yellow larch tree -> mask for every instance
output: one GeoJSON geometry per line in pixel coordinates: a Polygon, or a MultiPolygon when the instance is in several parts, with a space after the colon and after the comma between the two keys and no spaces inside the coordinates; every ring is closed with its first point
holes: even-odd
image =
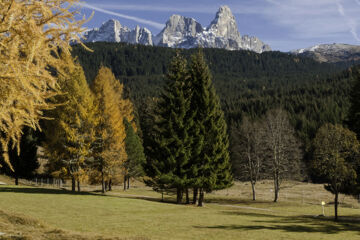
{"type": "Polygon", "coordinates": [[[44,145],[49,161],[49,171],[54,175],[60,177],[70,177],[72,180],[72,190],[75,191],[75,183],[77,180],[78,191],[80,191],[80,182],[84,180],[87,176],[87,160],[90,158],[92,149],[91,148],[95,136],[93,131],[96,124],[94,97],[88,85],[82,68],[78,65],[69,64],[69,67],[64,71],[69,73],[66,78],[59,76],[59,84],[63,93],[53,98],[52,100],[54,104],[61,104],[56,109],[48,111],[46,116],[53,119],[45,122],[44,130],[46,138],[44,145]]]}
{"type": "MultiPolygon", "coordinates": [[[[19,144],[22,133],[21,129],[25,126],[39,129],[39,121],[43,116],[43,111],[52,107],[47,100],[60,92],[56,77],[48,70],[53,70],[65,64],[58,55],[59,51],[64,55],[70,56],[71,47],[68,43],[72,40],[79,40],[79,34],[84,30],[80,27],[86,20],[76,20],[77,10],[71,10],[79,0],[0,0],[0,134],[0,150],[5,160],[9,165],[8,154],[8,142],[12,142],[14,147],[19,144]]],[[[58,74],[66,74],[59,71],[58,74]]]]}
{"type": "Polygon", "coordinates": [[[95,95],[95,99],[97,107],[98,124],[96,128],[96,140],[94,143],[95,148],[94,153],[95,167],[100,176],[102,184],[102,191],[106,192],[105,181],[108,181],[110,191],[112,178],[121,178],[124,172],[123,165],[126,159],[125,140],[126,134],[124,120],[126,118],[130,121],[134,120],[133,111],[133,107],[130,100],[124,99],[123,92],[123,86],[115,77],[110,69],[105,67],[101,67],[93,83],[92,89],[95,95]]]}

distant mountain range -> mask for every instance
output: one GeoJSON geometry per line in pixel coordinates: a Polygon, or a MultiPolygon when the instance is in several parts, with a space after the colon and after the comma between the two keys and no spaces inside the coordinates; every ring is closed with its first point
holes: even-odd
{"type": "MultiPolygon", "coordinates": [[[[164,29],[158,34],[155,37],[150,30],[144,27],[137,26],[133,29],[121,25],[119,21],[112,19],[102,24],[101,28],[95,28],[86,32],[84,36],[83,42],[124,42],[128,43],[155,46],[186,48],[186,49],[199,47],[210,48],[218,48],[230,50],[250,50],[258,53],[262,53],[271,50],[270,46],[266,44],[257,37],[245,35],[241,36],[239,32],[235,17],[228,6],[221,6],[218,11],[213,21],[205,28],[198,22],[194,19],[178,15],[172,15],[166,23],[164,29]]],[[[289,53],[302,56],[310,57],[320,62],[329,62],[360,61],[360,46],[334,43],[335,44],[323,44],[303,49],[294,50],[289,53]]]]}
{"type": "Polygon", "coordinates": [[[204,28],[195,19],[177,15],[172,15],[161,32],[155,36],[147,28],[143,28],[138,26],[134,29],[129,28],[121,25],[119,21],[113,19],[103,23],[101,27],[90,30],[85,34],[84,42],[97,42],[101,41],[110,42],[126,42],[128,43],[169,47],[190,48],[202,47],[207,48],[220,48],[230,50],[250,50],[259,53],[271,50],[270,46],[264,43],[258,38],[245,35],[241,36],[234,16],[228,6],[222,6],[218,11],[215,18],[208,27],[204,28]]]}
{"type": "Polygon", "coordinates": [[[333,43],[335,44],[323,44],[314,46],[309,48],[301,49],[296,50],[291,52],[292,53],[298,55],[310,57],[320,62],[332,62],[330,63],[349,61],[360,61],[360,46],[354,45],[343,44],[339,44],[333,43]]]}

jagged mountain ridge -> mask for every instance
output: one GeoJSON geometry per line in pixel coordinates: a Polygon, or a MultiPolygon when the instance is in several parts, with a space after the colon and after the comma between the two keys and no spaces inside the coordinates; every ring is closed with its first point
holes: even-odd
{"type": "Polygon", "coordinates": [[[99,41],[112,42],[126,42],[128,43],[161,46],[166,47],[193,48],[197,47],[214,48],[221,48],[229,50],[242,50],[240,49],[251,50],[260,53],[271,50],[270,46],[265,44],[258,38],[245,35],[241,36],[239,32],[235,17],[228,6],[222,6],[216,14],[215,18],[207,28],[203,28],[201,24],[194,19],[185,17],[178,15],[172,15],[167,22],[163,30],[154,37],[149,29],[137,27],[133,30],[121,25],[119,21],[115,20],[110,20],[106,22],[98,29],[92,29],[85,34],[84,42],[95,42],[99,41]]]}
{"type": "Polygon", "coordinates": [[[138,26],[135,27],[135,29],[130,29],[126,26],[122,26],[119,21],[112,19],[102,24],[103,25],[99,28],[92,29],[85,33],[85,37],[84,42],[97,42],[101,41],[108,42],[126,42],[134,44],[153,45],[152,36],[151,31],[146,28],[141,28],[138,26]]]}
{"type": "Polygon", "coordinates": [[[313,46],[308,48],[295,50],[290,53],[294,54],[313,58],[320,62],[328,62],[332,63],[348,61],[360,61],[360,46],[356,45],[342,44],[332,43],[334,44],[322,44],[313,46]]]}

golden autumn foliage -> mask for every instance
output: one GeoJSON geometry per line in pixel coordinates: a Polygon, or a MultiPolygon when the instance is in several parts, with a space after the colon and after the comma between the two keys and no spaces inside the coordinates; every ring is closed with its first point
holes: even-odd
{"type": "Polygon", "coordinates": [[[123,174],[123,164],[126,159],[125,141],[126,133],[125,129],[124,118],[127,118],[129,122],[133,122],[133,107],[131,101],[123,97],[123,86],[115,77],[109,68],[101,67],[98,74],[93,83],[92,89],[94,93],[97,106],[97,120],[98,124],[96,128],[96,140],[95,144],[97,150],[95,152],[95,160],[98,166],[97,171],[101,174],[102,182],[106,179],[118,177],[123,174]]]}
{"type": "Polygon", "coordinates": [[[68,68],[63,70],[68,73],[66,78],[60,77],[59,82],[61,89],[64,93],[53,98],[54,104],[62,104],[55,109],[48,112],[46,116],[55,119],[45,122],[45,132],[46,140],[44,145],[49,161],[49,171],[58,176],[68,176],[79,182],[83,180],[87,177],[85,160],[91,155],[91,147],[94,140],[94,133],[93,129],[96,124],[95,112],[94,97],[88,85],[83,71],[81,66],[68,63],[68,68]]]}
{"type": "Polygon", "coordinates": [[[49,70],[57,69],[59,75],[63,75],[66,80],[66,73],[59,70],[65,64],[58,54],[60,49],[62,55],[70,56],[70,40],[79,40],[78,34],[84,30],[80,27],[86,19],[78,21],[73,17],[78,13],[70,9],[78,0],[0,0],[0,134],[0,149],[6,162],[9,164],[7,153],[9,140],[17,146],[22,134],[21,129],[25,126],[39,129],[39,121],[43,116],[43,111],[53,107],[47,100],[60,92],[57,79],[49,70]]]}

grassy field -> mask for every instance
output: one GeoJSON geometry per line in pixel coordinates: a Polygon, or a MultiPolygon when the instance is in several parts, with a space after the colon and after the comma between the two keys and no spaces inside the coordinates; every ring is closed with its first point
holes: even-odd
{"type": "Polygon", "coordinates": [[[332,221],[333,211],[332,196],[324,190],[321,185],[287,182],[282,189],[280,203],[272,203],[271,182],[263,182],[258,185],[259,198],[257,202],[250,201],[250,187],[245,183],[236,183],[232,188],[206,195],[207,203],[202,209],[191,205],[178,205],[171,203],[173,196],[165,196],[165,203],[160,201],[161,195],[137,182],[136,187],[124,193],[119,188],[104,197],[97,192],[87,192],[76,194],[63,190],[6,185],[0,187],[0,232],[5,233],[0,239],[198,239],[245,239],[249,240],[284,239],[316,240],[321,239],[360,239],[360,206],[356,199],[342,196],[340,209],[341,221],[336,223],[332,221]],[[321,212],[321,208],[319,204],[322,200],[327,201],[326,212],[327,217],[318,217],[321,212]]]}

